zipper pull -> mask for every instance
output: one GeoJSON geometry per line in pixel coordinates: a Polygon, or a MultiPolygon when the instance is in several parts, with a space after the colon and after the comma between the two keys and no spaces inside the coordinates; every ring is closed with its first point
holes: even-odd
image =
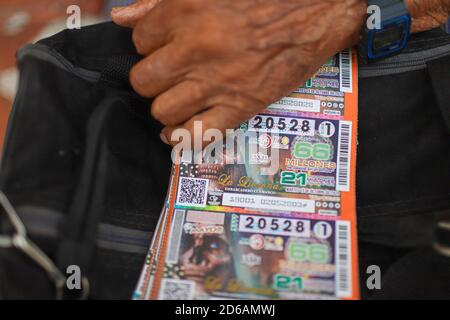
{"type": "Polygon", "coordinates": [[[63,297],[64,289],[66,278],[47,255],[35,244],[31,240],[27,238],[26,228],[9,200],[4,193],[0,191],[0,205],[4,210],[14,230],[12,237],[0,236],[0,247],[13,247],[21,251],[42,268],[44,269],[55,286],[56,292],[56,299],[60,301],[63,297]]]}

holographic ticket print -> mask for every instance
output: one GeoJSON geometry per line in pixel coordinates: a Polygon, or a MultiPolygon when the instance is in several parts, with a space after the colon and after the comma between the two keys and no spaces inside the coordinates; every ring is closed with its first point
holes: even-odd
{"type": "Polygon", "coordinates": [[[173,215],[171,231],[158,299],[218,299],[222,298],[245,299],[329,299],[337,297],[349,297],[351,290],[351,256],[349,248],[350,229],[348,222],[289,218],[276,215],[269,216],[254,214],[248,215],[229,212],[211,212],[175,209],[173,215]]]}
{"type": "MultiPolygon", "coordinates": [[[[309,117],[275,116],[268,113],[257,115],[242,126],[247,130],[263,133],[248,140],[248,144],[257,144],[261,147],[277,149],[279,163],[278,170],[270,175],[262,175],[260,166],[266,165],[266,160],[272,156],[270,153],[266,155],[258,152],[245,155],[248,160],[243,164],[195,164],[181,163],[180,168],[180,175],[175,206],[182,208],[202,208],[206,210],[233,210],[237,208],[244,210],[262,210],[272,212],[282,212],[339,216],[341,207],[340,191],[349,189],[348,165],[351,122],[346,121],[308,118],[309,117]]],[[[250,152],[248,147],[244,152],[250,152]]]]}
{"type": "Polygon", "coordinates": [[[143,299],[359,299],[357,263],[356,215],[355,186],[357,111],[357,73],[356,56],[353,51],[347,50],[332,58],[302,87],[241,125],[239,129],[246,133],[256,133],[247,137],[244,150],[237,148],[232,155],[243,155],[244,162],[212,162],[197,164],[185,162],[174,166],[166,209],[162,219],[164,223],[154,242],[152,259],[140,284],[143,299]],[[276,170],[264,171],[272,158],[278,159],[276,170]]]}

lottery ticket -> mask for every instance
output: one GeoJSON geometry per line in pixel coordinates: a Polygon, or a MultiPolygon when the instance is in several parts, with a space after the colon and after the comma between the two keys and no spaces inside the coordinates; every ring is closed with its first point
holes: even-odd
{"type": "Polygon", "coordinates": [[[338,216],[341,209],[340,192],[349,190],[348,158],[350,150],[348,146],[352,123],[348,121],[315,119],[306,117],[276,116],[269,114],[260,114],[248,121],[246,130],[259,132],[258,138],[248,140],[248,144],[256,144],[277,149],[278,168],[274,173],[261,175],[266,159],[274,158],[272,154],[250,153],[245,156],[250,159],[243,164],[181,164],[177,196],[175,204],[178,207],[212,210],[264,210],[270,212],[284,212],[288,214],[314,214],[338,216]],[[197,193],[192,192],[193,188],[197,189],[197,193]]]}
{"type": "Polygon", "coordinates": [[[303,86],[241,125],[239,130],[245,134],[245,143],[223,156],[228,161],[208,161],[198,164],[187,161],[174,165],[168,198],[160,229],[155,236],[146,266],[137,291],[142,299],[353,299],[359,298],[357,266],[355,187],[357,111],[357,78],[356,55],[352,50],[345,50],[332,58],[303,86]]]}
{"type": "Polygon", "coordinates": [[[151,242],[150,247],[146,256],[146,259],[143,267],[141,273],[139,280],[132,297],[133,300],[145,300],[148,295],[148,291],[151,286],[152,282],[152,278],[154,270],[155,264],[155,257],[158,253],[158,250],[161,239],[163,229],[167,221],[167,217],[166,210],[162,210],[162,211],[151,242]]]}
{"type": "Polygon", "coordinates": [[[174,209],[171,231],[158,299],[207,299],[228,298],[251,299],[273,299],[310,298],[333,299],[337,297],[348,297],[351,291],[351,260],[349,246],[350,231],[348,222],[288,218],[274,214],[270,216],[254,214],[245,214],[174,209]]]}
{"type": "Polygon", "coordinates": [[[168,219],[167,211],[169,203],[169,197],[172,192],[173,185],[175,180],[173,178],[174,170],[172,170],[171,177],[166,198],[152,238],[151,244],[146,256],[145,262],[143,267],[139,278],[138,283],[133,293],[132,300],[148,300],[151,287],[154,277],[154,273],[156,266],[156,262],[160,253],[159,249],[161,244],[161,240],[163,235],[163,230],[165,230],[167,223],[167,217],[168,219]]]}

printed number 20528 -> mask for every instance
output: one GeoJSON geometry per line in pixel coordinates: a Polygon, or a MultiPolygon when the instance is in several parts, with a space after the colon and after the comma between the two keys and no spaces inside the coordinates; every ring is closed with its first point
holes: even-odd
{"type": "Polygon", "coordinates": [[[280,235],[293,236],[310,237],[310,221],[308,220],[293,219],[273,217],[268,217],[249,215],[241,215],[239,221],[239,231],[244,232],[256,233],[271,234],[280,235]]]}

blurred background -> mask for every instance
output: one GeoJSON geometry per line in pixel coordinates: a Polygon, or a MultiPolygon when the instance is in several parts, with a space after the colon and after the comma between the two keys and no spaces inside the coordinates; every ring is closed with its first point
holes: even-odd
{"type": "Polygon", "coordinates": [[[0,148],[2,147],[7,124],[8,117],[15,94],[17,86],[18,74],[16,67],[15,56],[16,51],[24,45],[52,35],[66,28],[66,23],[67,19],[70,15],[66,13],[67,9],[70,5],[78,5],[81,10],[81,21],[82,25],[87,25],[110,20],[109,12],[113,6],[124,5],[134,2],[131,0],[13,0],[0,0],[0,148]]]}

